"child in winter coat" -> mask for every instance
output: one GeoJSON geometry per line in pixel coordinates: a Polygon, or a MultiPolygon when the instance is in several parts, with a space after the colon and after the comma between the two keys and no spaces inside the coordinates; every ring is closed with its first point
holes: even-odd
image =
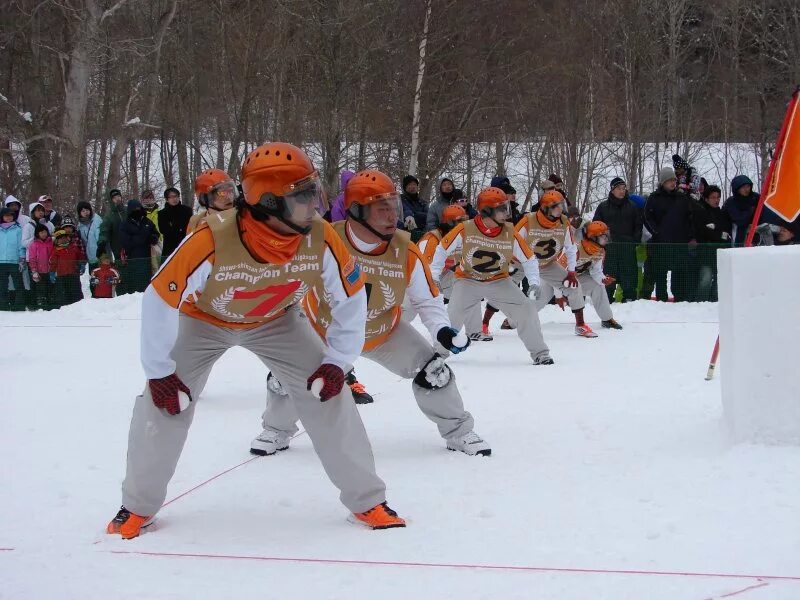
{"type": "Polygon", "coordinates": [[[83,294],[81,288],[79,273],[83,262],[86,258],[81,246],[63,229],[58,229],[54,235],[54,251],[50,261],[50,270],[55,273],[54,298],[56,306],[68,305],[83,299],[83,294]]]}
{"type": "MultiPolygon", "coordinates": [[[[25,259],[25,250],[22,244],[22,228],[16,218],[15,212],[7,206],[0,210],[0,310],[6,310],[10,308],[17,310],[24,310],[24,301],[22,277],[21,273],[24,269],[25,259]],[[16,291],[13,308],[9,306],[10,294],[10,282],[12,282],[16,291]]],[[[7,199],[6,204],[10,204],[7,199]]]]}
{"type": "Polygon", "coordinates": [[[110,258],[106,253],[100,256],[100,266],[92,270],[91,274],[92,294],[94,298],[110,298],[114,297],[115,287],[120,281],[120,277],[119,273],[111,264],[110,258]]]}
{"type": "Polygon", "coordinates": [[[49,309],[52,302],[52,285],[50,269],[50,260],[53,254],[53,243],[49,229],[45,224],[37,223],[33,240],[29,245],[27,251],[27,261],[31,276],[33,290],[37,307],[41,309],[49,309]]]}

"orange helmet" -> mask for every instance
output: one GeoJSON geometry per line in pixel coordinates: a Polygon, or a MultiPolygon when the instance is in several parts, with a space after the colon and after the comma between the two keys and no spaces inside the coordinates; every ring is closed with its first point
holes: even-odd
{"type": "Polygon", "coordinates": [[[458,205],[453,204],[446,207],[443,211],[441,221],[447,223],[454,221],[461,220],[466,220],[467,214],[464,208],[458,205]]]}
{"type": "Polygon", "coordinates": [[[457,223],[467,220],[467,214],[465,210],[461,205],[453,204],[448,206],[443,210],[441,219],[438,228],[444,235],[455,227],[457,223]]]}
{"type": "Polygon", "coordinates": [[[357,172],[346,184],[344,192],[344,205],[348,217],[354,220],[385,241],[390,240],[394,235],[397,222],[402,216],[402,204],[394,183],[389,176],[377,170],[368,169],[357,172]],[[374,209],[376,216],[381,211],[379,219],[383,222],[382,228],[383,232],[376,230],[373,225],[368,223],[374,209]],[[392,219],[393,214],[393,223],[389,223],[392,219]]]}
{"type": "Polygon", "coordinates": [[[477,208],[480,214],[485,217],[492,218],[497,210],[505,207],[507,215],[510,212],[508,206],[508,199],[506,193],[500,189],[495,187],[489,187],[482,190],[479,194],[477,200],[477,208]]]}
{"type": "Polygon", "coordinates": [[[539,200],[539,209],[548,219],[557,220],[551,216],[553,209],[559,206],[562,208],[562,214],[565,209],[565,200],[563,195],[555,189],[552,189],[545,192],[539,200]]]}
{"type": "Polygon", "coordinates": [[[593,221],[584,227],[584,234],[587,239],[599,243],[599,238],[602,236],[606,236],[605,244],[610,241],[610,234],[608,226],[603,221],[593,221]]]}
{"type": "Polygon", "coordinates": [[[301,149],[291,144],[280,142],[270,142],[262,145],[249,153],[242,166],[241,179],[244,201],[256,219],[265,220],[270,217],[274,217],[299,233],[305,234],[310,230],[312,218],[318,207],[325,208],[325,199],[318,173],[310,159],[301,149]]]}
{"type": "Polygon", "coordinates": [[[229,192],[231,195],[231,207],[235,194],[235,186],[233,180],[225,171],[218,169],[209,169],[201,173],[195,180],[194,191],[200,205],[206,208],[214,208],[213,200],[216,192],[229,192]]]}

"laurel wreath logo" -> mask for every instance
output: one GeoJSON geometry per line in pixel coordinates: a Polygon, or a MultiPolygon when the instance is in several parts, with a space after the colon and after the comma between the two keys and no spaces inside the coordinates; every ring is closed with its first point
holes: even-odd
{"type": "Polygon", "coordinates": [[[235,294],[238,291],[246,290],[248,288],[242,287],[230,287],[210,302],[212,308],[218,313],[226,317],[233,319],[244,319],[244,315],[242,314],[232,312],[227,309],[235,294]]]}
{"type": "Polygon", "coordinates": [[[378,283],[383,297],[383,306],[377,309],[374,308],[369,310],[367,314],[367,320],[374,320],[382,314],[392,308],[396,303],[396,297],[390,285],[382,281],[378,283]]]}

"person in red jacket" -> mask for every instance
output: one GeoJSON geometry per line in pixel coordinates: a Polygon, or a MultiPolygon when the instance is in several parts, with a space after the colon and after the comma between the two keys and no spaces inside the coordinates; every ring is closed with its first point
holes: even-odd
{"type": "Polygon", "coordinates": [[[36,224],[33,240],[27,248],[27,261],[31,275],[33,290],[35,295],[37,308],[49,309],[52,302],[52,287],[50,261],[54,251],[53,242],[48,227],[42,224],[36,224]]]}
{"type": "Polygon", "coordinates": [[[50,261],[50,271],[55,273],[54,296],[54,304],[58,307],[74,303],[83,299],[79,273],[82,262],[86,260],[86,256],[83,250],[68,232],[63,229],[59,229],[54,234],[54,251],[50,261]]]}
{"type": "Polygon", "coordinates": [[[91,275],[91,280],[93,287],[93,298],[110,298],[114,297],[115,288],[120,280],[120,274],[111,264],[111,259],[106,253],[100,256],[100,266],[92,270],[91,275]]]}

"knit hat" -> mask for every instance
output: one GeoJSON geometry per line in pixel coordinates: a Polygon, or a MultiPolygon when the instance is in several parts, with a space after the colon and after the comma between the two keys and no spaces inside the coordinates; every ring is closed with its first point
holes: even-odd
{"type": "Polygon", "coordinates": [[[507,176],[499,175],[494,175],[491,180],[490,187],[496,187],[502,189],[503,184],[509,184],[509,179],[507,176]]]}
{"type": "Polygon", "coordinates": [[[63,228],[67,226],[72,226],[74,229],[76,225],[74,219],[71,215],[67,215],[63,217],[60,227],[63,228]]]}
{"type": "Polygon", "coordinates": [[[610,185],[610,189],[612,190],[616,188],[617,186],[622,185],[626,185],[626,183],[623,178],[617,177],[615,177],[611,180],[610,185]]]}
{"type": "Polygon", "coordinates": [[[129,199],[127,203],[127,210],[129,214],[135,211],[143,208],[142,204],[139,200],[134,198],[135,199],[129,199]]]}
{"type": "Polygon", "coordinates": [[[409,174],[402,178],[402,188],[404,192],[406,187],[409,183],[413,182],[419,185],[419,180],[414,176],[409,174]]]}
{"type": "Polygon", "coordinates": [[[685,170],[689,170],[689,165],[687,161],[683,159],[680,155],[676,154],[672,155],[673,166],[675,169],[682,168],[685,170]]]}
{"type": "Polygon", "coordinates": [[[115,188],[115,189],[110,190],[109,195],[109,199],[113,199],[116,196],[122,196],[121,192],[120,190],[115,188]]]}
{"type": "Polygon", "coordinates": [[[669,180],[676,179],[675,170],[671,167],[667,166],[662,168],[659,172],[658,177],[659,184],[662,185],[669,180]]]}
{"type": "Polygon", "coordinates": [[[164,198],[166,199],[170,193],[173,193],[180,197],[180,192],[177,188],[173,187],[169,187],[165,189],[164,194],[164,198]]]}
{"type": "Polygon", "coordinates": [[[557,175],[555,174],[551,174],[548,178],[548,180],[552,182],[556,185],[559,184],[563,184],[563,180],[557,175]]]}
{"type": "Polygon", "coordinates": [[[544,192],[555,188],[555,183],[548,179],[540,183],[539,187],[542,192],[544,192]]]}

